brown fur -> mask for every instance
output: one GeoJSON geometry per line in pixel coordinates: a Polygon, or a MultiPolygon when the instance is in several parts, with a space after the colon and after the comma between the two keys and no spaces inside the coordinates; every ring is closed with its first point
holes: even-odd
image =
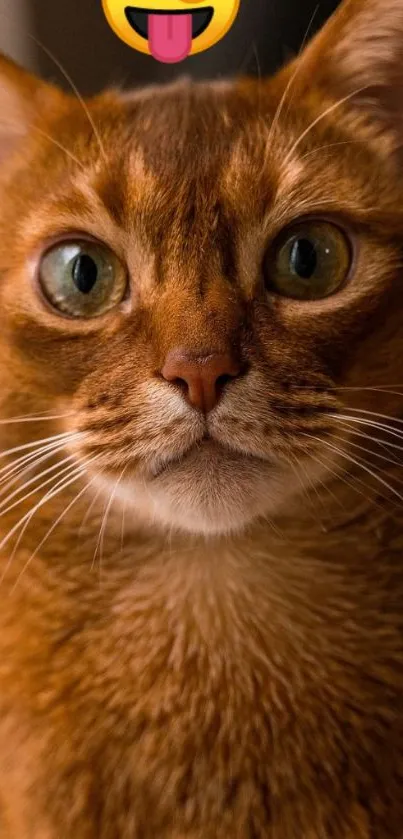
{"type": "MultiPolygon", "coordinates": [[[[31,78],[3,59],[0,66],[0,195],[0,432],[3,451],[71,429],[83,434],[40,468],[46,468],[73,452],[73,464],[97,455],[85,475],[43,505],[3,547],[0,616],[0,837],[11,839],[401,839],[403,830],[403,623],[402,516],[399,417],[403,417],[401,362],[403,346],[401,290],[403,222],[402,127],[401,122],[403,10],[402,0],[348,0],[302,56],[271,81],[196,85],[184,80],[170,87],[135,93],[107,92],[85,105],[31,78]],[[307,304],[268,294],[261,274],[265,250],[284,225],[306,216],[336,218],[356,243],[353,273],[347,285],[332,297],[307,304]],[[78,322],[57,315],[42,298],[35,279],[39,257],[49,243],[78,231],[107,243],[129,268],[131,299],[99,319],[78,322]],[[231,352],[242,364],[242,375],[227,386],[221,402],[206,420],[158,375],[167,353],[180,344],[193,353],[231,352]],[[365,439],[352,435],[332,414],[356,416],[365,439]],[[14,423],[13,418],[48,412],[61,418],[14,423]],[[173,458],[176,462],[154,480],[149,473],[173,458]],[[371,418],[389,429],[365,425],[371,418]],[[207,431],[216,444],[202,444],[207,431]]],[[[0,505],[0,542],[56,483],[56,472],[43,490],[35,483],[0,505]]]]}

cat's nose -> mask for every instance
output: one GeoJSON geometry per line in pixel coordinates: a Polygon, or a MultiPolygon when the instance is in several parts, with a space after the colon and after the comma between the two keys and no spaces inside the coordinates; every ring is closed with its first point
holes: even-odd
{"type": "Polygon", "coordinates": [[[177,386],[191,405],[207,414],[217,405],[227,383],[237,377],[241,371],[240,366],[229,354],[213,353],[207,355],[195,357],[185,350],[181,349],[174,349],[168,353],[161,374],[166,381],[177,386]]]}

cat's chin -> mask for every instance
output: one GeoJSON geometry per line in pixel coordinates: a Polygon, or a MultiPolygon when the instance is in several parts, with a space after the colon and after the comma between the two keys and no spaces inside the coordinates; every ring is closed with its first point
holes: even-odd
{"type": "Polygon", "coordinates": [[[178,529],[192,534],[217,535],[244,530],[255,518],[275,512],[290,495],[289,477],[273,464],[259,459],[216,447],[204,446],[194,449],[181,459],[156,470],[140,484],[137,480],[122,487],[120,493],[140,518],[168,529],[178,529]]]}

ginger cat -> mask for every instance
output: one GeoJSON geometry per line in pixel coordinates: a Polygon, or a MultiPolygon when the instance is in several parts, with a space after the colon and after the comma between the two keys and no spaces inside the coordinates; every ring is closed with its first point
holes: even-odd
{"type": "Polygon", "coordinates": [[[346,0],[325,28],[292,63],[271,80],[195,84],[185,80],[168,87],[132,92],[112,90],[85,102],[38,81],[3,58],[0,65],[0,437],[0,839],[403,839],[403,500],[401,462],[403,443],[403,252],[403,0],[346,0]]]}

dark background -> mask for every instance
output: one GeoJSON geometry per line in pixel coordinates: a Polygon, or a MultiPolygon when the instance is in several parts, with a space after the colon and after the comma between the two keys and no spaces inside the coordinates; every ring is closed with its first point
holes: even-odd
{"type": "MultiPolygon", "coordinates": [[[[184,73],[199,78],[211,78],[242,73],[261,75],[271,73],[300,48],[308,29],[311,36],[338,5],[338,0],[242,0],[238,17],[228,35],[216,46],[178,65],[163,65],[148,56],[138,53],[120,41],[107,24],[102,8],[101,0],[32,0],[30,14],[33,33],[54,55],[72,77],[82,93],[92,93],[111,83],[127,86],[172,79],[184,73]]],[[[44,52],[38,47],[35,62],[43,76],[63,83],[60,73],[44,52]]]]}

